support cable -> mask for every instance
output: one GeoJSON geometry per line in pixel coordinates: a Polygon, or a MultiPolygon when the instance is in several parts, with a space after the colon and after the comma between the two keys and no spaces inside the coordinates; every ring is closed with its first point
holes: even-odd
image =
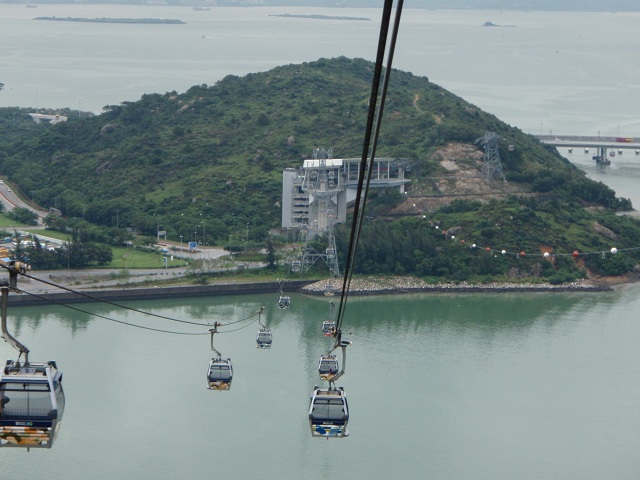
{"type": "MultiPolygon", "coordinates": [[[[100,314],[94,312],[90,312],[46,297],[28,291],[20,290],[23,293],[41,299],[50,303],[56,304],[78,312],[93,316],[117,323],[127,326],[163,333],[179,335],[205,335],[209,332],[194,333],[192,332],[181,332],[173,331],[138,325],[116,319],[100,314]]],[[[203,326],[202,324],[198,324],[199,326],[203,326]]]]}
{"type": "MultiPolygon", "coordinates": [[[[12,287],[4,287],[8,290],[10,289],[37,298],[46,302],[64,307],[78,312],[124,325],[136,328],[163,333],[179,335],[203,335],[207,333],[182,332],[143,326],[120,320],[76,307],[70,305],[29,291],[12,287]]],[[[212,325],[177,319],[129,307],[76,291],[72,289],[29,275],[21,273],[28,278],[48,284],[78,295],[87,297],[98,302],[105,303],[112,306],[137,313],[180,323],[202,327],[212,325]]],[[[253,315],[228,323],[213,322],[220,326],[228,326],[251,320],[248,324],[236,329],[217,333],[231,333],[247,327],[255,322],[253,315]]],[[[28,355],[28,349],[20,344],[16,347],[21,354],[28,355]]],[[[13,344],[10,340],[16,341],[10,334],[3,331],[3,337],[13,344]]],[[[17,273],[12,267],[1,264],[0,265],[11,273],[17,273]]]]}
{"type": "Polygon", "coordinates": [[[341,294],[341,298],[336,323],[336,338],[335,347],[339,347],[341,343],[341,331],[348,294],[355,263],[358,241],[364,217],[363,213],[373,169],[374,156],[380,129],[391,70],[403,4],[403,0],[399,0],[396,12],[385,77],[383,82],[380,105],[377,105],[378,96],[392,8],[393,0],[385,0],[379,40],[371,94],[369,102],[369,111],[363,146],[363,151],[359,169],[358,185],[354,208],[354,212],[341,294]],[[365,185],[365,171],[368,167],[367,181],[365,185]],[[371,155],[369,159],[369,148],[371,144],[371,155]],[[374,132],[373,126],[375,121],[376,127],[374,132]]]}
{"type": "MultiPolygon", "coordinates": [[[[193,322],[174,318],[141,310],[123,305],[72,289],[25,273],[21,274],[27,278],[52,286],[83,297],[88,298],[94,301],[103,303],[120,308],[139,313],[155,317],[180,323],[202,326],[209,326],[209,324],[204,324],[197,322],[193,322]]],[[[8,270],[11,268],[1,264],[0,266],[8,270]]],[[[29,293],[21,289],[20,288],[20,292],[29,293]]]]}

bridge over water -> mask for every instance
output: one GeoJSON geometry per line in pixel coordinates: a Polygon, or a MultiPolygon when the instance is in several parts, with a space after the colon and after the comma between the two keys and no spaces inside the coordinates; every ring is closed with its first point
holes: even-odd
{"type": "Polygon", "coordinates": [[[640,149],[640,138],[622,137],[581,136],[542,135],[536,135],[534,136],[544,143],[561,147],[607,148],[624,149],[640,149]]]}
{"type": "Polygon", "coordinates": [[[625,150],[635,150],[635,155],[640,155],[640,138],[624,137],[581,136],[545,135],[534,135],[542,142],[553,146],[566,148],[571,152],[573,148],[584,148],[586,152],[591,148],[595,148],[597,152],[592,158],[599,164],[610,164],[609,157],[614,157],[617,149],[620,154],[625,150]]]}

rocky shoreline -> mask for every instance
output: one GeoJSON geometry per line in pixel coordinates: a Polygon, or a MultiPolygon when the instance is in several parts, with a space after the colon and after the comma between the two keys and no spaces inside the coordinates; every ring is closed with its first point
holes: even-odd
{"type": "MultiPolygon", "coordinates": [[[[353,278],[349,290],[349,295],[373,295],[439,292],[452,293],[490,293],[513,292],[600,292],[613,290],[612,282],[603,282],[579,281],[565,284],[555,285],[544,283],[539,284],[525,283],[499,283],[495,282],[479,284],[468,283],[464,282],[431,284],[419,279],[411,277],[367,277],[365,278],[353,278]]],[[[311,295],[331,295],[342,290],[342,279],[329,279],[307,285],[301,288],[299,292],[311,295]]]]}

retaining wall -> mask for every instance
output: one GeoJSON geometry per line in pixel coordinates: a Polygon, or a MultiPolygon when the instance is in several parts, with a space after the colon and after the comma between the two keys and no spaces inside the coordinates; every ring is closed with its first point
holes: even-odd
{"type": "MultiPolygon", "coordinates": [[[[77,293],[67,292],[38,294],[37,296],[26,294],[9,293],[8,306],[21,306],[50,304],[54,302],[63,304],[87,302],[94,302],[104,300],[121,303],[125,301],[158,298],[178,298],[204,296],[261,294],[262,293],[277,293],[281,286],[281,282],[261,282],[257,283],[244,283],[201,285],[158,287],[81,290],[77,293]]],[[[286,281],[285,286],[286,292],[297,292],[304,286],[314,283],[313,279],[303,281],[286,281]]]]}

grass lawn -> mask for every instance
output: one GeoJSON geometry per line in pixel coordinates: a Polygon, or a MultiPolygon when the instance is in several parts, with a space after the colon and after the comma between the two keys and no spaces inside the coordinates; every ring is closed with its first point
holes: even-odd
{"type": "Polygon", "coordinates": [[[169,268],[176,267],[183,267],[187,265],[187,261],[174,257],[173,261],[170,254],[165,255],[158,253],[123,247],[112,247],[113,260],[103,268],[116,268],[120,269],[125,268],[131,269],[142,268],[160,268],[164,267],[164,257],[167,257],[167,265],[169,268]]]}
{"type": "MultiPolygon", "coordinates": [[[[18,223],[14,220],[10,219],[3,214],[0,214],[0,228],[4,228],[15,227],[22,229],[26,226],[26,225],[18,223]]],[[[13,233],[13,228],[10,228],[11,232],[9,233],[13,233]]]]}
{"type": "Polygon", "coordinates": [[[22,230],[28,233],[35,234],[33,235],[48,237],[64,241],[72,239],[70,234],[57,231],[53,230],[41,229],[35,229],[23,228],[22,230]]]}

